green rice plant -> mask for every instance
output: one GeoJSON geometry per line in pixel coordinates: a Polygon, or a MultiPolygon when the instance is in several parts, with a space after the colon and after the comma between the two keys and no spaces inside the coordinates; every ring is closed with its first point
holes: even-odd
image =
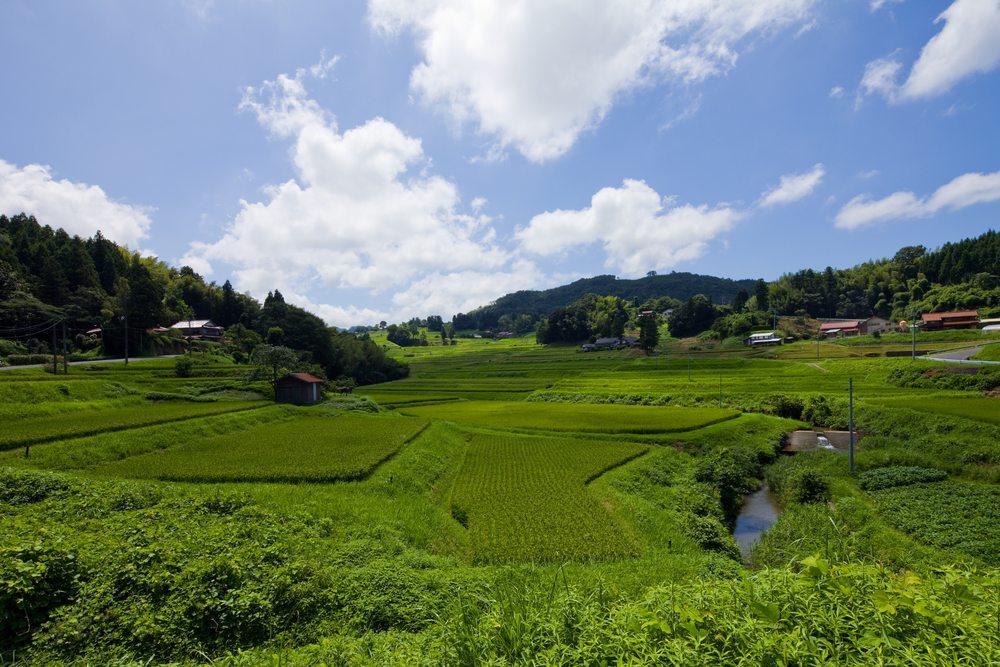
{"type": "Polygon", "coordinates": [[[162,451],[128,459],[104,467],[97,472],[103,475],[192,482],[326,482],[362,479],[426,427],[427,421],[409,418],[369,416],[353,413],[333,417],[304,415],[293,420],[259,426],[235,435],[185,442],[162,451]]]}
{"type": "Polygon", "coordinates": [[[242,402],[234,401],[214,403],[166,402],[136,403],[111,409],[91,412],[77,412],[14,420],[0,434],[0,450],[18,448],[40,443],[137,428],[145,426],[174,422],[229,412],[260,408],[265,405],[261,402],[242,402]]]}
{"type": "Polygon", "coordinates": [[[961,397],[939,396],[922,396],[910,398],[896,398],[880,402],[886,406],[959,417],[1000,425],[1000,401],[995,398],[980,396],[965,396],[961,397]]]}
{"type": "Polygon", "coordinates": [[[97,435],[49,442],[31,446],[30,455],[26,459],[22,450],[10,450],[0,453],[0,462],[5,464],[55,470],[85,469],[174,446],[188,440],[202,439],[224,434],[236,434],[259,424],[295,418],[303,410],[288,406],[272,406],[256,409],[236,411],[120,431],[104,432],[97,435]]]}
{"type": "Polygon", "coordinates": [[[471,435],[465,460],[454,484],[451,497],[453,517],[467,527],[476,562],[517,561],[556,561],[623,557],[635,553],[638,545],[628,525],[589,491],[586,484],[608,470],[646,452],[648,448],[639,444],[586,441],[558,438],[484,434],[471,435]]]}
{"type": "Polygon", "coordinates": [[[950,481],[931,483],[922,483],[885,489],[874,493],[878,509],[888,521],[926,543],[936,547],[954,550],[978,558],[991,565],[1000,565],[1000,489],[996,486],[950,481]]]}
{"type": "Polygon", "coordinates": [[[586,433],[654,434],[686,431],[735,418],[740,415],[736,411],[711,408],[686,408],[549,403],[486,401],[464,401],[462,402],[400,408],[404,414],[447,420],[465,424],[506,429],[524,429],[586,433]]]}

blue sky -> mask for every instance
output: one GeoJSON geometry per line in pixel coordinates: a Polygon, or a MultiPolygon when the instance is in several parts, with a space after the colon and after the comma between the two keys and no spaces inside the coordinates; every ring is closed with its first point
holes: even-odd
{"type": "Polygon", "coordinates": [[[607,273],[628,277],[673,270],[767,279],[802,268],[844,267],[892,254],[903,245],[935,246],[998,227],[1000,194],[1000,0],[803,0],[550,1],[370,0],[366,3],[251,0],[46,1],[7,0],[0,5],[0,81],[6,94],[0,109],[0,213],[33,212],[41,221],[88,237],[100,228],[106,236],[261,297],[274,288],[340,326],[467,310],[513,290],[550,287],[578,277],[607,273]]]}

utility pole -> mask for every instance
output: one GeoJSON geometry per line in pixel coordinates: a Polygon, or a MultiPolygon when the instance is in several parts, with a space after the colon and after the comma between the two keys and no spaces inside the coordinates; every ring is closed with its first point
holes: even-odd
{"type": "Polygon", "coordinates": [[[911,309],[911,319],[910,323],[911,335],[911,360],[915,360],[916,354],[916,332],[915,309],[911,309]]]}
{"type": "Polygon", "coordinates": [[[127,307],[127,303],[124,309],[124,313],[124,361],[126,368],[129,360],[128,345],[128,324],[127,307]]]}
{"type": "Polygon", "coordinates": [[[691,379],[691,358],[690,354],[688,354],[687,359],[688,380],[690,383],[691,379]]]}
{"type": "Polygon", "coordinates": [[[776,321],[777,317],[776,313],[776,309],[772,309],[773,320],[773,324],[772,328],[776,330],[776,321]]]}
{"type": "Polygon", "coordinates": [[[63,346],[63,363],[64,375],[68,375],[68,358],[66,336],[66,324],[64,319],[62,325],[62,330],[63,346]]]}
{"type": "Polygon", "coordinates": [[[57,344],[56,333],[56,324],[52,324],[52,357],[53,371],[52,371],[54,375],[58,374],[57,344]]]}
{"type": "Polygon", "coordinates": [[[853,413],[853,379],[849,377],[849,459],[850,473],[854,475],[854,453],[855,439],[853,413]]]}
{"type": "Polygon", "coordinates": [[[820,339],[821,341],[822,330],[817,332],[816,343],[816,359],[818,363],[820,356],[820,339]]]}

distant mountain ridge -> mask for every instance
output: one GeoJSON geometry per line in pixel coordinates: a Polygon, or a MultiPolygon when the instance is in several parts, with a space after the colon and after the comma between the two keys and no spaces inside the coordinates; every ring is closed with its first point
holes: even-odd
{"type": "Polygon", "coordinates": [[[580,279],[568,284],[545,290],[524,290],[508,294],[465,314],[458,313],[454,318],[456,328],[492,328],[503,315],[517,316],[525,313],[542,318],[558,307],[566,307],[584,295],[593,293],[604,296],[616,296],[630,301],[636,298],[640,302],[659,297],[667,296],[684,301],[697,294],[704,294],[717,303],[731,303],[741,288],[751,294],[757,279],[736,280],[683,272],[672,272],[668,274],[658,274],[636,279],[620,279],[613,275],[603,275],[580,279]]]}

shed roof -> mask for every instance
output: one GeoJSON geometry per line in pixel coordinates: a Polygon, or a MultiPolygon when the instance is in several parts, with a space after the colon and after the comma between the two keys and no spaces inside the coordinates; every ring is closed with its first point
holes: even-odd
{"type": "Polygon", "coordinates": [[[308,383],[322,383],[322,380],[308,373],[302,372],[298,372],[294,373],[290,373],[281,378],[282,380],[291,378],[308,383]]]}
{"type": "Polygon", "coordinates": [[[858,320],[840,320],[838,321],[831,321],[823,322],[820,326],[820,331],[829,331],[847,329],[859,328],[862,322],[858,320]]]}
{"type": "Polygon", "coordinates": [[[191,320],[186,320],[180,321],[172,325],[171,328],[182,329],[193,328],[218,327],[209,319],[193,319],[191,320]]]}

